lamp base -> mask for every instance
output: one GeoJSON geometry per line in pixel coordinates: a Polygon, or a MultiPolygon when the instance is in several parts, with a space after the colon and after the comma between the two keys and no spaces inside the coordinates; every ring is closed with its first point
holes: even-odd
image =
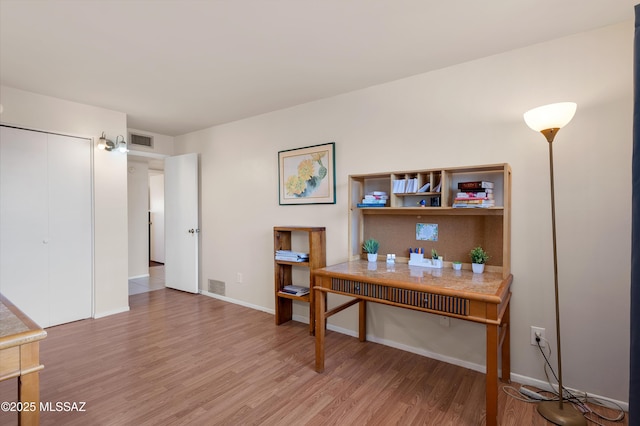
{"type": "Polygon", "coordinates": [[[557,425],[582,426],[587,424],[585,417],[580,412],[576,411],[572,405],[568,403],[563,403],[563,407],[561,410],[558,401],[545,401],[539,403],[537,407],[538,413],[550,422],[551,422],[557,425]]]}

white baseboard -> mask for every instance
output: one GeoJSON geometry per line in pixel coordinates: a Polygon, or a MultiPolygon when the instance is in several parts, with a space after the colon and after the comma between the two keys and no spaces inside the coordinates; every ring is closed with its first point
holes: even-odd
{"type": "Polygon", "coordinates": [[[151,276],[147,273],[147,274],[140,275],[129,277],[128,276],[128,280],[136,279],[141,278],[146,278],[151,276]]]}
{"type": "MultiPolygon", "coordinates": [[[[557,392],[558,388],[556,384],[554,389],[546,382],[541,380],[530,378],[530,377],[512,373],[511,376],[511,380],[524,385],[534,386],[539,389],[547,391],[557,392]]],[[[621,407],[624,411],[629,412],[629,406],[628,402],[621,401],[595,394],[588,393],[588,397],[611,403],[621,407]]],[[[563,384],[563,388],[567,389],[578,396],[582,396],[586,393],[580,390],[568,387],[563,384]]]]}
{"type": "Polygon", "coordinates": [[[275,311],[272,309],[268,309],[258,305],[251,304],[246,302],[209,292],[204,290],[200,290],[200,293],[203,295],[214,298],[224,301],[242,306],[261,311],[274,315],[275,315],[275,311]]]}
{"type": "MultiPolygon", "coordinates": [[[[486,374],[486,366],[470,362],[428,351],[424,349],[410,346],[386,339],[382,339],[371,334],[367,334],[366,339],[371,342],[377,343],[426,357],[486,374]]],[[[553,391],[548,383],[534,378],[517,374],[511,373],[510,377],[511,381],[525,385],[533,386],[542,390],[553,391]]],[[[232,299],[213,294],[206,294],[222,300],[274,314],[274,310],[269,310],[232,299]]],[[[628,402],[615,400],[607,397],[589,393],[590,397],[618,405],[624,410],[628,412],[629,409],[628,402]]],[[[356,338],[358,337],[358,332],[329,324],[327,324],[327,329],[356,338]]],[[[292,320],[307,324],[309,323],[309,318],[305,316],[293,315],[292,320]]],[[[577,394],[584,394],[584,391],[570,388],[564,387],[577,394]]]]}
{"type": "Polygon", "coordinates": [[[127,312],[130,310],[129,306],[128,306],[116,309],[98,313],[95,313],[93,317],[95,319],[102,318],[108,316],[125,312],[127,312]]]}

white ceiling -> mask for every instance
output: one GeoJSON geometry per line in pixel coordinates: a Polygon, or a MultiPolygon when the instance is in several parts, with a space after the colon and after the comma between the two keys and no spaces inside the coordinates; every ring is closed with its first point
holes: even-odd
{"type": "Polygon", "coordinates": [[[544,41],[632,19],[634,0],[225,0],[0,0],[0,82],[4,85],[123,112],[128,114],[128,127],[173,136],[414,75],[544,41]]]}

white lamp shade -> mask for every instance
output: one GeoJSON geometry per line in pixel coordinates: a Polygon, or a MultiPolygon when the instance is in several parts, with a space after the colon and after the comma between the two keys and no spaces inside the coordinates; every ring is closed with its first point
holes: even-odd
{"type": "Polygon", "coordinates": [[[544,130],[563,127],[571,121],[575,114],[577,107],[576,103],[570,102],[561,102],[538,107],[530,110],[524,113],[524,119],[527,125],[532,129],[539,132],[544,130]]]}

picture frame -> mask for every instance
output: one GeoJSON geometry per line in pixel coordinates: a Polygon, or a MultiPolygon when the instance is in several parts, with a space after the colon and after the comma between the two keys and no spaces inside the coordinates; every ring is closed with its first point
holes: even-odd
{"type": "Polygon", "coordinates": [[[328,143],[281,151],[278,152],[279,188],[279,205],[328,204],[336,204],[335,187],[335,142],[328,143]]]}

